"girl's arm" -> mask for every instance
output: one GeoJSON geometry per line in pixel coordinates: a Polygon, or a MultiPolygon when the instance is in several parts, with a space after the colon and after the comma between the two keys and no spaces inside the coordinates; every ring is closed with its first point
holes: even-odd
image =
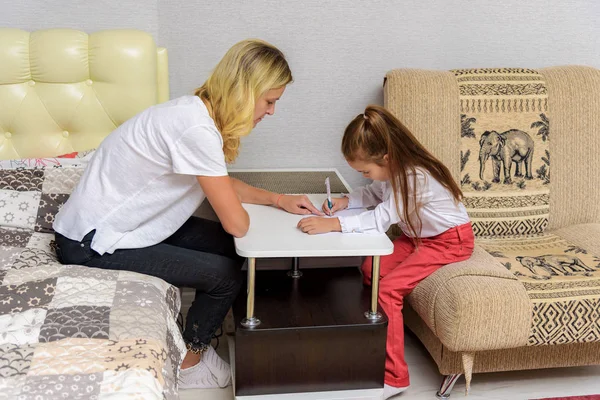
{"type": "MultiPolygon", "coordinates": [[[[400,222],[400,218],[397,212],[396,203],[392,194],[386,200],[380,203],[372,210],[366,211],[358,215],[350,216],[342,216],[338,217],[341,231],[345,233],[355,232],[372,233],[385,233],[391,225],[400,222]]],[[[400,210],[402,213],[402,204],[400,204],[400,210]]]]}
{"type": "MultiPolygon", "coordinates": [[[[398,205],[393,194],[391,184],[381,186],[385,189],[381,196],[384,199],[372,210],[366,211],[358,215],[351,216],[339,217],[341,230],[343,232],[385,233],[391,225],[401,222],[401,215],[403,215],[406,205],[402,203],[402,198],[401,193],[398,193],[398,205]]],[[[411,197],[415,190],[417,191],[417,203],[423,203],[428,201],[431,194],[428,187],[427,180],[427,176],[419,170],[416,171],[416,188],[412,185],[412,178],[409,178],[409,214],[413,214],[416,204],[412,204],[411,197]]]]}
{"type": "Polygon", "coordinates": [[[347,233],[356,232],[375,233],[380,232],[385,233],[393,223],[398,223],[400,219],[395,209],[395,202],[392,195],[391,197],[377,205],[375,209],[361,213],[362,214],[351,216],[341,216],[330,218],[319,218],[315,217],[305,218],[299,221],[297,227],[304,232],[310,234],[316,234],[330,232],[340,232],[347,233]]]}
{"type": "MultiPolygon", "coordinates": [[[[383,191],[379,189],[385,187],[382,182],[375,182],[370,185],[357,189],[348,195],[349,201],[348,208],[353,208],[364,207],[377,204],[375,209],[352,216],[339,216],[331,218],[305,218],[299,221],[297,227],[304,232],[310,234],[316,234],[330,232],[341,232],[345,233],[356,232],[380,232],[381,226],[377,226],[377,221],[387,221],[382,225],[388,225],[383,232],[387,230],[392,223],[400,221],[396,213],[391,213],[395,206],[394,198],[389,194],[390,190],[383,191]],[[386,199],[381,201],[382,196],[386,199]]],[[[334,199],[334,205],[333,209],[337,211],[336,204],[336,199],[334,199]]]]}
{"type": "Polygon", "coordinates": [[[383,195],[386,184],[383,182],[375,181],[370,184],[359,188],[344,196],[349,199],[348,208],[365,208],[377,205],[383,200],[383,195]]]}

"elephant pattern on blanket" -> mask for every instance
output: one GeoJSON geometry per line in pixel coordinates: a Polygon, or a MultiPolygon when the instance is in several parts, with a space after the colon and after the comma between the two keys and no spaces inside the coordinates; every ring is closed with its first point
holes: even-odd
{"type": "Polygon", "coordinates": [[[484,179],[485,164],[488,157],[492,157],[494,175],[492,181],[494,183],[499,183],[501,169],[504,173],[503,184],[512,184],[512,175],[511,171],[513,161],[515,164],[515,170],[514,177],[519,178],[524,177],[529,180],[533,179],[532,171],[532,163],[534,151],[534,142],[528,133],[516,129],[512,129],[502,133],[494,131],[487,131],[482,134],[479,141],[480,149],[479,156],[480,170],[480,180],[484,179]]]}
{"type": "Polygon", "coordinates": [[[587,249],[575,245],[556,235],[548,233],[544,234],[507,238],[481,238],[476,242],[493,256],[508,270],[512,272],[523,285],[532,304],[532,322],[528,345],[595,342],[600,340],[600,265],[600,257],[587,249]]]}
{"type": "Polygon", "coordinates": [[[459,89],[461,149],[460,160],[461,188],[464,194],[464,203],[470,215],[475,235],[479,237],[533,234],[543,233],[548,224],[550,171],[548,101],[547,92],[543,76],[536,71],[530,69],[504,68],[500,69],[473,69],[453,71],[459,89]],[[491,168],[487,167],[491,160],[491,168]]]}
{"type": "Polygon", "coordinates": [[[582,260],[575,256],[565,255],[542,255],[533,257],[529,256],[518,256],[515,258],[533,274],[540,275],[540,273],[535,268],[538,267],[545,271],[546,275],[555,276],[559,275],[568,276],[578,273],[582,273],[587,276],[591,276],[591,273],[597,270],[588,266],[582,262],[582,260]]]}

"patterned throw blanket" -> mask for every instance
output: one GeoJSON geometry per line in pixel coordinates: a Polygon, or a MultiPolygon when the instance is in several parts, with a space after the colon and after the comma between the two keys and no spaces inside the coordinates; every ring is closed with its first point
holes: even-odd
{"type": "Polygon", "coordinates": [[[522,69],[478,69],[453,71],[459,86],[461,115],[461,185],[465,198],[464,202],[472,219],[475,236],[519,235],[543,232],[548,223],[550,182],[548,138],[549,130],[547,112],[548,103],[547,92],[543,77],[534,70],[522,69]]]}
{"type": "Polygon", "coordinates": [[[0,398],[47,399],[97,399],[101,398],[176,399],[178,367],[186,350],[176,320],[180,307],[179,290],[159,279],[126,271],[112,271],[58,263],[51,245],[54,235],[49,232],[54,216],[76,183],[85,165],[85,158],[6,161],[0,162],[0,276],[0,398]]]}
{"type": "Polygon", "coordinates": [[[495,257],[522,282],[532,303],[532,323],[528,345],[534,345],[594,342],[600,341],[600,258],[554,234],[544,232],[548,223],[550,191],[550,121],[548,115],[548,95],[543,75],[532,69],[503,68],[499,69],[474,69],[453,71],[459,87],[461,120],[461,185],[478,244],[495,257]]]}
{"type": "Polygon", "coordinates": [[[517,238],[479,239],[477,243],[496,258],[522,282],[532,303],[532,321],[528,345],[558,344],[596,342],[600,341],[600,258],[583,248],[577,246],[553,234],[517,238]]]}

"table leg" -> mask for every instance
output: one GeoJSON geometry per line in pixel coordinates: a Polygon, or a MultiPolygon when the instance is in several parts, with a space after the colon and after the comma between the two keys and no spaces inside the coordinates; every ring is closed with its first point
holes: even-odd
{"type": "Polygon", "coordinates": [[[257,326],[260,324],[260,320],[254,316],[255,285],[255,266],[256,258],[248,258],[247,300],[247,306],[246,317],[241,321],[241,325],[247,328],[252,328],[257,326]]]}
{"type": "Polygon", "coordinates": [[[293,266],[292,270],[288,271],[287,275],[293,278],[300,278],[303,274],[299,269],[299,257],[294,257],[293,260],[293,266]]]}
{"type": "Polygon", "coordinates": [[[378,321],[382,318],[382,314],[378,312],[378,295],[379,287],[380,265],[380,256],[373,256],[372,268],[371,283],[372,288],[371,301],[371,307],[369,311],[365,312],[365,317],[370,320],[374,321],[378,321]]]}

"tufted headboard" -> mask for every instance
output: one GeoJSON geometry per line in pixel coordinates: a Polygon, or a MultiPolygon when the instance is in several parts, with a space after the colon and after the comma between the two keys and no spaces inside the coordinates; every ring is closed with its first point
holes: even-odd
{"type": "Polygon", "coordinates": [[[169,99],[167,50],[157,47],[151,35],[137,30],[108,30],[89,34],[80,31],[67,29],[56,29],[28,32],[18,29],[0,28],[0,159],[46,157],[94,148],[117,126],[147,107],[169,99]]]}

